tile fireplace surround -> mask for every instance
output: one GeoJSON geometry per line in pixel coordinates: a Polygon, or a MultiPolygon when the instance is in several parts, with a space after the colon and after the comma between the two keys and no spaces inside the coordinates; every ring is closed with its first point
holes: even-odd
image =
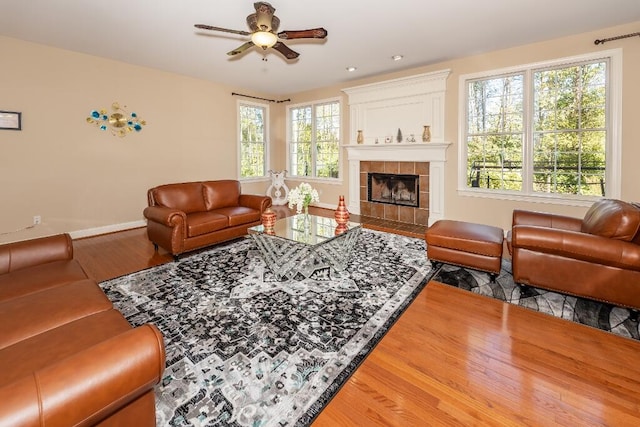
{"type": "Polygon", "coordinates": [[[429,185],[429,163],[425,162],[401,162],[379,161],[364,161],[360,163],[360,214],[366,216],[388,220],[419,225],[428,225],[429,209],[429,185]],[[419,196],[418,194],[419,207],[404,206],[368,201],[368,175],[372,173],[406,174],[418,176],[419,196]]]}
{"type": "Polygon", "coordinates": [[[444,217],[444,169],[446,157],[446,150],[451,143],[417,143],[413,144],[346,145],[349,163],[349,211],[361,215],[419,225],[430,225],[444,217]],[[367,201],[367,175],[370,172],[413,174],[419,175],[419,207],[398,206],[367,201]]]}

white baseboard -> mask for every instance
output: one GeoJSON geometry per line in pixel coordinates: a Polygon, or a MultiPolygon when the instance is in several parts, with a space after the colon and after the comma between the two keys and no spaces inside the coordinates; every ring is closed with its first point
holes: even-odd
{"type": "Polygon", "coordinates": [[[146,220],[139,220],[125,223],[115,224],[99,227],[69,232],[70,236],[74,239],[89,237],[98,235],[105,234],[137,228],[144,227],[146,226],[146,220]]]}

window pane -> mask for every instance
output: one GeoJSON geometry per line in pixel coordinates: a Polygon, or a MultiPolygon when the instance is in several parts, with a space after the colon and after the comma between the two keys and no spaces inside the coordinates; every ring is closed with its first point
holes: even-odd
{"type": "Polygon", "coordinates": [[[241,145],[241,177],[257,177],[265,175],[264,159],[265,157],[264,148],[264,144],[260,143],[251,143],[243,142],[241,145]]]}
{"type": "Polygon", "coordinates": [[[310,142],[312,137],[312,122],[311,109],[310,105],[305,107],[291,109],[291,134],[292,142],[310,142]]]}
{"type": "Polygon", "coordinates": [[[507,132],[521,132],[523,128],[523,75],[517,75],[471,82],[468,87],[468,133],[473,134],[507,132]]]}
{"type": "Polygon", "coordinates": [[[317,143],[317,159],[316,163],[317,167],[317,176],[325,178],[338,178],[338,169],[339,147],[338,142],[317,143]]]}
{"type": "Polygon", "coordinates": [[[472,82],[468,84],[467,179],[467,185],[471,187],[522,191],[522,181],[523,123],[523,75],[513,75],[472,82]]]}
{"type": "Polygon", "coordinates": [[[340,111],[338,102],[334,102],[327,104],[321,104],[316,107],[316,176],[326,178],[338,178],[339,146],[340,120],[340,111]]]}
{"type": "Polygon", "coordinates": [[[312,176],[312,169],[311,142],[306,143],[293,143],[290,145],[291,149],[291,168],[290,175],[305,176],[312,176]]]}
{"type": "Polygon", "coordinates": [[[340,105],[338,101],[292,108],[289,111],[289,119],[290,139],[289,143],[290,155],[290,164],[289,168],[291,176],[298,176],[328,178],[339,178],[340,140],[340,105]]]}
{"type": "Polygon", "coordinates": [[[266,139],[265,130],[265,122],[266,108],[252,105],[240,105],[239,109],[240,123],[240,174],[241,178],[256,177],[266,176],[266,150],[265,143],[266,139]]]}
{"type": "Polygon", "coordinates": [[[534,111],[533,122],[534,134],[533,191],[538,192],[563,194],[604,196],[606,160],[606,61],[596,63],[582,64],[550,70],[537,71],[533,74],[534,90],[534,111]]]}

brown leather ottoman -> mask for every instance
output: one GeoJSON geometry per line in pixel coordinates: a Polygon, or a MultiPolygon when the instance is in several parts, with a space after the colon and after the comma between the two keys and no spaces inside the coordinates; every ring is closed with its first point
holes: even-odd
{"type": "Polygon", "coordinates": [[[503,248],[504,231],[498,227],[451,220],[439,220],[429,227],[425,234],[427,246],[427,257],[432,261],[463,266],[491,273],[492,281],[500,271],[503,248]]]}

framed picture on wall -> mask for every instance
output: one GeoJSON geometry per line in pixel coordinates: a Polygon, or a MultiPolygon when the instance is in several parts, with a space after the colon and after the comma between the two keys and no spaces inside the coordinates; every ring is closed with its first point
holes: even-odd
{"type": "Polygon", "coordinates": [[[21,112],[0,111],[0,129],[7,130],[21,130],[21,112]]]}

